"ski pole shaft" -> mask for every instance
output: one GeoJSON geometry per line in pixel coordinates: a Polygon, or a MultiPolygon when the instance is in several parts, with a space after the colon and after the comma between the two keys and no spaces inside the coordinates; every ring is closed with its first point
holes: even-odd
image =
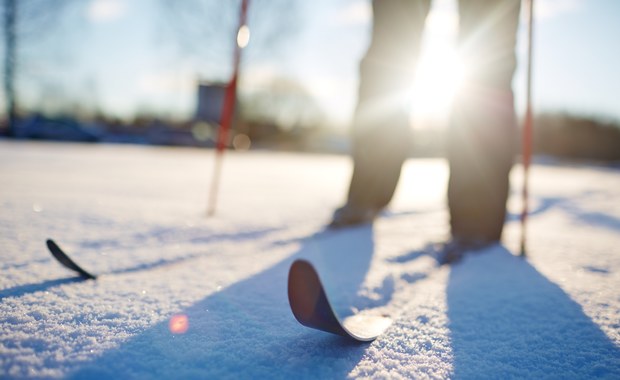
{"type": "Polygon", "coordinates": [[[523,180],[522,197],[523,206],[521,216],[521,245],[520,256],[524,257],[527,253],[526,237],[527,233],[527,218],[529,210],[528,204],[529,198],[529,172],[531,161],[532,149],[533,118],[531,92],[532,62],[532,58],[533,16],[534,0],[528,0],[528,7],[527,56],[526,101],[526,109],[523,128],[522,145],[523,180]]]}
{"type": "Polygon", "coordinates": [[[230,129],[234,116],[238,76],[242,47],[239,40],[239,32],[247,25],[247,13],[249,0],[242,0],[239,20],[238,33],[235,39],[235,44],[233,60],[233,70],[231,78],[226,87],[223,102],[220,125],[218,129],[218,135],[215,156],[214,168],[209,195],[207,215],[211,216],[214,215],[216,207],[224,153],[228,143],[230,129]]]}

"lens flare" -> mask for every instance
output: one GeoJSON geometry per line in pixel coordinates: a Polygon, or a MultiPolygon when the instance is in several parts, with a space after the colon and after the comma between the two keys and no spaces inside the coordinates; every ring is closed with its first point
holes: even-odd
{"type": "Polygon", "coordinates": [[[417,68],[412,94],[412,105],[414,110],[421,119],[439,119],[445,117],[449,112],[451,103],[455,95],[465,80],[466,72],[465,66],[460,60],[456,52],[445,49],[431,52],[422,58],[417,68]]]}
{"type": "Polygon", "coordinates": [[[189,325],[189,321],[187,315],[182,314],[172,316],[169,322],[169,330],[174,334],[183,334],[188,331],[189,325]]]}
{"type": "Polygon", "coordinates": [[[244,151],[249,149],[251,145],[251,141],[249,137],[247,135],[243,134],[237,134],[233,139],[232,144],[235,149],[236,150],[240,150],[244,151]]]}
{"type": "Polygon", "coordinates": [[[240,27],[240,28],[237,35],[237,43],[240,48],[244,48],[249,44],[250,38],[250,30],[248,26],[244,25],[240,27]]]}

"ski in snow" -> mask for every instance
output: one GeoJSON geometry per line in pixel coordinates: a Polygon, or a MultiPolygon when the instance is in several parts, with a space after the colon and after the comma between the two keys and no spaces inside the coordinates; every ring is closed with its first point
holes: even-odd
{"type": "Polygon", "coordinates": [[[48,239],[46,242],[48,248],[50,252],[57,261],[65,267],[77,273],[85,279],[96,279],[96,276],[90,273],[79,266],[51,239],[48,239]]]}
{"type": "MultiPolygon", "coordinates": [[[[304,260],[297,260],[291,266],[288,279],[288,296],[291,309],[296,319],[302,324],[308,327],[350,338],[362,342],[368,342],[374,340],[380,335],[391,325],[390,317],[367,315],[354,315],[341,320],[332,308],[318,274],[312,264],[304,260]]],[[[65,267],[77,273],[85,279],[96,279],[97,276],[87,271],[74,262],[51,238],[45,241],[50,252],[57,261],[65,267]]]]}
{"type": "Polygon", "coordinates": [[[292,265],[289,271],[288,284],[288,296],[291,309],[296,319],[303,325],[312,328],[346,337],[362,342],[372,341],[384,332],[391,324],[391,319],[387,317],[367,315],[354,315],[343,320],[338,317],[328,299],[326,293],[316,270],[307,260],[296,260],[292,265]]]}

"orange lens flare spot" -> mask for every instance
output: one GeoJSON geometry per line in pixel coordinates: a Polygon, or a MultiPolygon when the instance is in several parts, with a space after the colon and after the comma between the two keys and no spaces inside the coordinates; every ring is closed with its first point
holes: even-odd
{"type": "Polygon", "coordinates": [[[172,316],[169,322],[169,330],[174,334],[183,334],[188,331],[189,325],[189,321],[186,315],[181,314],[172,316]]]}

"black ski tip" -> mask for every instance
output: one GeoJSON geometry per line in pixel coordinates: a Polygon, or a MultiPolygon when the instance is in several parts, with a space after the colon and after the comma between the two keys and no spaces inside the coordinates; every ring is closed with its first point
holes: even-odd
{"type": "Polygon", "coordinates": [[[289,271],[288,284],[288,292],[289,304],[294,316],[301,324],[311,328],[343,336],[359,342],[371,342],[381,335],[392,323],[389,317],[366,315],[353,315],[341,321],[331,305],[317,271],[309,261],[298,259],[292,263],[289,271]]]}
{"type": "Polygon", "coordinates": [[[50,252],[57,261],[65,267],[79,274],[82,278],[87,279],[96,279],[96,276],[90,273],[79,266],[51,239],[47,239],[46,244],[50,252]]]}

